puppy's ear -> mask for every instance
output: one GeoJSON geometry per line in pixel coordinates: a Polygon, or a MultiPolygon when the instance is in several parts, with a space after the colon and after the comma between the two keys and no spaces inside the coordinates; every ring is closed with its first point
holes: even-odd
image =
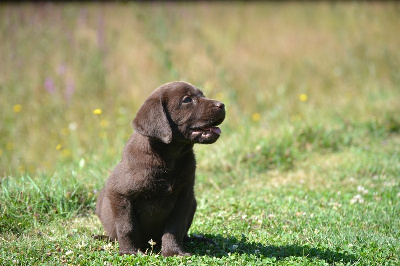
{"type": "Polygon", "coordinates": [[[133,121],[133,126],[136,131],[141,134],[150,137],[156,138],[160,140],[164,143],[169,144],[172,139],[172,130],[166,115],[161,99],[157,97],[151,97],[153,98],[148,98],[138,111],[133,121]]]}

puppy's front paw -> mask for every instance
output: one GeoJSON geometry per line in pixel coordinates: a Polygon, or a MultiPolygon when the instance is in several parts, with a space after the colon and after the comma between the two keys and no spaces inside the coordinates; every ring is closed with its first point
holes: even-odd
{"type": "Polygon", "coordinates": [[[187,252],[180,252],[176,255],[181,256],[192,256],[192,254],[187,252]]]}
{"type": "Polygon", "coordinates": [[[168,250],[164,250],[163,249],[162,254],[164,257],[177,256],[190,256],[193,254],[185,252],[180,250],[178,251],[170,249],[168,250]]]}

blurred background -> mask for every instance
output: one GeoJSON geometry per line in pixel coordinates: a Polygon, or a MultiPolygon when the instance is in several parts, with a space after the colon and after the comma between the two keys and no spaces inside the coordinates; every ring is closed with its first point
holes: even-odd
{"type": "MultiPolygon", "coordinates": [[[[227,105],[227,118],[222,127],[223,135],[242,130],[260,135],[267,134],[283,124],[319,122],[329,124],[336,120],[357,122],[374,121],[394,131],[399,130],[400,92],[400,6],[396,3],[344,3],[302,3],[255,2],[254,3],[138,3],[0,4],[0,176],[55,170],[59,167],[82,166],[90,162],[97,165],[107,161],[104,171],[120,158],[121,149],[132,131],[131,122],[141,103],[158,85],[175,80],[185,80],[201,88],[209,98],[217,98],[227,105]]],[[[221,138],[222,143],[235,142],[235,138],[221,138]]]]}

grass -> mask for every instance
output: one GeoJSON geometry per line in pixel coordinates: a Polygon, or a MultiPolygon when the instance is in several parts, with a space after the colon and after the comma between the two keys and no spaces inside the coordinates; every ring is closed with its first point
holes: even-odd
{"type": "Polygon", "coordinates": [[[254,3],[76,4],[0,4],[0,62],[0,223],[0,264],[169,264],[205,264],[240,265],[283,264],[396,265],[400,263],[400,104],[400,37],[395,34],[399,26],[399,5],[394,3],[254,3]],[[215,144],[195,147],[198,164],[196,187],[198,208],[190,233],[210,236],[218,245],[190,243],[185,247],[194,256],[163,258],[157,248],[149,249],[146,255],[117,256],[118,244],[93,239],[92,235],[104,232],[94,212],[96,198],[109,172],[118,161],[123,147],[132,130],[130,124],[138,107],[154,88],[170,80],[186,80],[202,88],[207,96],[221,100],[227,105],[227,117],[222,126],[222,138],[215,144]]]}

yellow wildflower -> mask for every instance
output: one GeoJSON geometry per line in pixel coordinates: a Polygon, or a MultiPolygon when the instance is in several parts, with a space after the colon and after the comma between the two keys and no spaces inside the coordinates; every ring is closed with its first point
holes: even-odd
{"type": "Polygon", "coordinates": [[[304,102],[308,100],[308,98],[307,94],[300,94],[299,97],[300,101],[304,102]]]}
{"type": "Polygon", "coordinates": [[[25,166],[21,165],[18,166],[18,170],[20,173],[24,173],[26,170],[25,166]]]}
{"type": "Polygon", "coordinates": [[[44,161],[42,164],[42,167],[47,168],[51,167],[50,166],[50,163],[48,161],[44,161]]]}
{"type": "Polygon", "coordinates": [[[100,121],[100,126],[103,127],[107,127],[109,124],[108,120],[104,119],[100,121]]]}
{"type": "Polygon", "coordinates": [[[8,150],[12,150],[14,148],[14,144],[11,142],[10,142],[6,144],[6,149],[8,150]]]}
{"type": "Polygon", "coordinates": [[[3,152],[2,148],[1,150],[0,148],[0,156],[2,156],[3,152]]]}
{"type": "Polygon", "coordinates": [[[62,150],[62,156],[66,157],[70,157],[72,154],[73,153],[69,150],[67,149],[63,149],[65,150],[62,150]]]}
{"type": "Polygon", "coordinates": [[[93,114],[97,115],[101,115],[102,114],[102,110],[99,108],[93,110],[93,114]]]}
{"type": "Polygon", "coordinates": [[[17,104],[13,106],[13,111],[16,113],[21,112],[22,108],[22,105],[18,104],[17,104]]]}
{"type": "Polygon", "coordinates": [[[251,117],[252,120],[256,122],[260,121],[261,117],[260,113],[253,113],[251,117]]]}
{"type": "Polygon", "coordinates": [[[56,150],[61,150],[62,149],[62,145],[60,144],[59,143],[56,147],[56,150]]]}
{"type": "Polygon", "coordinates": [[[65,136],[68,135],[69,131],[68,128],[65,127],[61,129],[61,134],[65,136]]]}

